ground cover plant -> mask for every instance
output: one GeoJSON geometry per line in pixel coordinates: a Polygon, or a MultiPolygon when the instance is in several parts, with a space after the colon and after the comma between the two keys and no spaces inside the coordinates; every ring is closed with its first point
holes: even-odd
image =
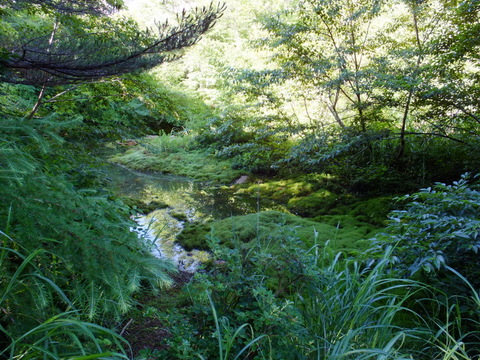
{"type": "Polygon", "coordinates": [[[366,223],[357,222],[347,225],[340,222],[333,224],[328,224],[300,218],[291,214],[277,211],[265,211],[259,213],[240,216],[233,216],[222,220],[198,224],[188,224],[177,237],[177,241],[186,249],[209,249],[208,238],[212,236],[219,239],[224,246],[233,246],[235,241],[246,243],[259,238],[272,241],[282,235],[287,236],[291,232],[301,240],[308,247],[313,246],[316,240],[320,245],[330,240],[330,245],[339,251],[345,251],[351,254],[361,253],[369,247],[367,239],[373,235],[378,228],[366,223]]]}
{"type": "Polygon", "coordinates": [[[195,139],[191,136],[180,133],[167,134],[163,133],[157,136],[151,136],[138,141],[138,144],[122,153],[110,157],[110,161],[121,164],[133,169],[166,173],[170,173],[191,178],[196,180],[220,184],[227,184],[232,183],[245,172],[238,169],[232,169],[232,162],[228,160],[223,160],[219,159],[207,149],[201,149],[195,146],[195,139]]]}
{"type": "Polygon", "coordinates": [[[20,243],[1,231],[2,242],[0,260],[0,266],[2,270],[0,307],[3,313],[0,328],[0,340],[2,348],[0,355],[5,358],[33,358],[46,357],[54,359],[59,359],[67,357],[80,357],[88,355],[92,358],[108,357],[127,358],[128,344],[116,333],[110,329],[86,321],[81,313],[65,294],[63,290],[52,280],[39,263],[39,257],[45,254],[46,250],[40,248],[32,252],[27,251],[20,243]],[[52,311],[53,302],[65,311],[52,311]]]}
{"type": "MultiPolygon", "coordinates": [[[[404,208],[391,212],[390,217],[390,222],[383,233],[378,236],[376,240],[377,245],[382,248],[392,246],[393,250],[390,262],[394,276],[404,276],[418,278],[441,289],[447,296],[460,297],[479,287],[478,276],[478,256],[479,200],[478,183],[468,174],[464,174],[461,179],[449,185],[440,183],[416,193],[399,198],[399,202],[404,204],[404,208]],[[460,275],[466,281],[459,281],[460,275]]],[[[464,326],[476,328],[476,324],[469,324],[471,315],[478,316],[478,310],[474,304],[458,300],[461,305],[458,309],[465,321],[464,326]]],[[[478,333],[474,330],[471,335],[475,350],[478,351],[478,333]]]]}
{"type": "Polygon", "coordinates": [[[149,246],[127,230],[132,223],[128,218],[129,210],[100,188],[103,182],[88,156],[79,152],[77,146],[63,143],[57,133],[57,124],[46,121],[32,123],[20,117],[2,118],[0,161],[4,168],[0,178],[2,206],[0,210],[1,236],[2,295],[1,340],[3,355],[13,358],[20,356],[42,356],[49,353],[52,358],[112,353],[127,354],[129,346],[111,329],[133,304],[133,294],[144,287],[162,288],[171,282],[168,272],[175,271],[169,263],[151,256],[149,246]]]}
{"type": "MultiPolygon", "coordinates": [[[[412,275],[421,271],[425,274],[434,274],[447,266],[451,266],[464,273],[468,268],[475,269],[475,265],[469,254],[477,254],[479,245],[478,230],[480,225],[478,218],[480,211],[480,194],[478,190],[478,184],[469,184],[469,174],[464,174],[461,179],[450,185],[440,183],[416,193],[403,196],[397,201],[406,203],[405,209],[393,211],[390,215],[390,222],[384,234],[378,238],[378,243],[383,245],[387,243],[395,246],[395,256],[398,262],[399,271],[412,275]],[[466,268],[461,265],[466,258],[470,259],[466,268]]],[[[474,281],[478,277],[472,273],[470,281],[474,281]]]]}

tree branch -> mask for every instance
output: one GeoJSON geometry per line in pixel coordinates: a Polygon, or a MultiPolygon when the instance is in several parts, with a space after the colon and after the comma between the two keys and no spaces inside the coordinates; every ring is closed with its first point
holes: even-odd
{"type": "Polygon", "coordinates": [[[179,57],[176,51],[194,44],[199,40],[202,34],[209,30],[222,15],[225,5],[211,6],[187,15],[184,10],[176,27],[169,27],[167,22],[157,26],[157,40],[153,40],[149,30],[142,32],[138,30],[133,34],[121,34],[114,38],[103,38],[107,33],[94,33],[81,37],[66,36],[57,40],[52,51],[44,48],[42,38],[32,39],[15,51],[11,49],[11,55],[2,63],[3,67],[11,70],[1,74],[1,79],[7,82],[49,86],[94,80],[105,77],[140,71],[151,68],[167,61],[171,61],[179,57]]]}

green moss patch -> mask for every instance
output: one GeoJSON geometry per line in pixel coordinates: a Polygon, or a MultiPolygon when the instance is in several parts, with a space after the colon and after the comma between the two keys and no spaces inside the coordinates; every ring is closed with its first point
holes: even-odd
{"type": "Polygon", "coordinates": [[[200,249],[208,249],[207,237],[214,237],[227,246],[233,246],[235,242],[247,243],[255,239],[263,241],[273,241],[280,238],[294,237],[303,241],[308,249],[316,243],[321,244],[328,241],[337,250],[343,250],[349,253],[359,253],[367,246],[369,236],[375,228],[370,225],[356,222],[346,223],[342,226],[329,224],[301,218],[291,214],[274,211],[267,211],[254,214],[231,217],[218,221],[202,224],[188,224],[176,240],[188,250],[195,248],[200,249]]]}
{"type": "Polygon", "coordinates": [[[248,193],[254,195],[259,195],[262,197],[267,197],[279,201],[285,202],[294,197],[298,198],[308,196],[319,190],[326,189],[331,192],[339,192],[342,190],[335,186],[334,178],[325,174],[309,174],[293,178],[277,180],[269,180],[265,182],[244,186],[237,191],[240,193],[248,193]]]}
{"type": "Polygon", "coordinates": [[[119,199],[126,205],[132,209],[140,213],[147,214],[156,210],[161,209],[167,208],[169,205],[161,201],[155,200],[148,202],[143,201],[143,200],[131,197],[120,197],[119,199]]]}
{"type": "Polygon", "coordinates": [[[339,196],[336,194],[324,189],[321,189],[307,196],[299,197],[293,197],[288,200],[287,204],[287,208],[291,211],[299,215],[304,216],[310,216],[318,214],[324,214],[326,213],[336,206],[339,201],[339,196]]]}
{"type": "Polygon", "coordinates": [[[188,251],[195,249],[202,250],[209,250],[209,247],[207,243],[207,237],[211,231],[211,222],[207,223],[187,223],[184,227],[180,234],[178,234],[176,240],[182,247],[188,251]]]}
{"type": "Polygon", "coordinates": [[[149,148],[140,145],[126,151],[125,153],[116,155],[110,158],[110,160],[136,170],[154,171],[174,174],[187,177],[201,181],[206,181],[219,184],[225,184],[230,183],[244,173],[239,170],[232,170],[230,161],[221,160],[212,155],[200,150],[185,150],[179,149],[175,152],[165,151],[149,148]]]}
{"type": "MultiPolygon", "coordinates": [[[[350,199],[350,201],[345,204],[339,204],[325,215],[343,215],[348,218],[348,217],[355,218],[355,221],[367,223],[379,227],[385,227],[388,215],[388,214],[393,208],[392,197],[375,197],[377,198],[363,199],[350,199]]],[[[318,217],[314,219],[324,221],[324,218],[318,217]]]]}
{"type": "Polygon", "coordinates": [[[326,221],[330,222],[326,216],[332,216],[345,215],[341,222],[351,222],[348,218],[357,223],[367,223],[376,226],[384,226],[387,215],[391,209],[391,197],[363,198],[356,197],[334,186],[335,179],[323,174],[311,174],[292,179],[274,180],[263,183],[244,186],[237,190],[238,193],[247,193],[264,198],[270,198],[285,205],[290,212],[303,217],[313,218],[321,222],[326,221]]]}

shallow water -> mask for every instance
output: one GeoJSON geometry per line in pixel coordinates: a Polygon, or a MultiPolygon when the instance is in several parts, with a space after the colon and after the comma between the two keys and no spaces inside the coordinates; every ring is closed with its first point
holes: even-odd
{"type": "Polygon", "coordinates": [[[165,203],[169,206],[135,218],[138,225],[134,230],[148,242],[154,245],[153,251],[155,255],[172,259],[181,270],[193,272],[201,262],[208,260],[209,254],[203,251],[195,251],[187,252],[175,243],[175,237],[183,228],[185,222],[201,222],[222,219],[230,216],[247,214],[265,210],[279,209],[279,206],[270,201],[247,195],[237,195],[228,187],[215,187],[186,178],[173,175],[158,173],[148,173],[132,170],[119,165],[109,163],[105,165],[104,170],[112,188],[119,195],[136,198],[148,203],[153,201],[165,203]]]}
{"type": "Polygon", "coordinates": [[[184,212],[190,220],[220,219],[231,216],[251,213],[260,210],[271,209],[276,206],[271,202],[247,195],[234,194],[232,189],[225,187],[216,187],[190,179],[169,174],[155,173],[149,173],[132,170],[116,164],[108,163],[104,169],[112,187],[118,194],[143,200],[144,202],[159,201],[164,202],[179,213],[184,212]]]}

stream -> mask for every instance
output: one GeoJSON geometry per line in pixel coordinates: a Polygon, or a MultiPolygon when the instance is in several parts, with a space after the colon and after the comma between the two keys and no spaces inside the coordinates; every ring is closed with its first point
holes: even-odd
{"type": "Polygon", "coordinates": [[[225,187],[212,186],[186,178],[168,174],[156,173],[149,173],[132,170],[116,164],[108,163],[103,167],[112,188],[120,196],[138,199],[145,203],[166,204],[149,213],[135,217],[138,226],[131,230],[136,232],[148,242],[152,244],[153,252],[157,257],[165,257],[173,260],[181,271],[194,272],[202,262],[207,261],[210,256],[208,252],[196,250],[188,252],[175,243],[176,235],[183,229],[185,222],[203,222],[222,219],[231,216],[247,214],[265,210],[270,210],[280,207],[271,202],[252,196],[235,194],[231,188],[225,187]]]}

